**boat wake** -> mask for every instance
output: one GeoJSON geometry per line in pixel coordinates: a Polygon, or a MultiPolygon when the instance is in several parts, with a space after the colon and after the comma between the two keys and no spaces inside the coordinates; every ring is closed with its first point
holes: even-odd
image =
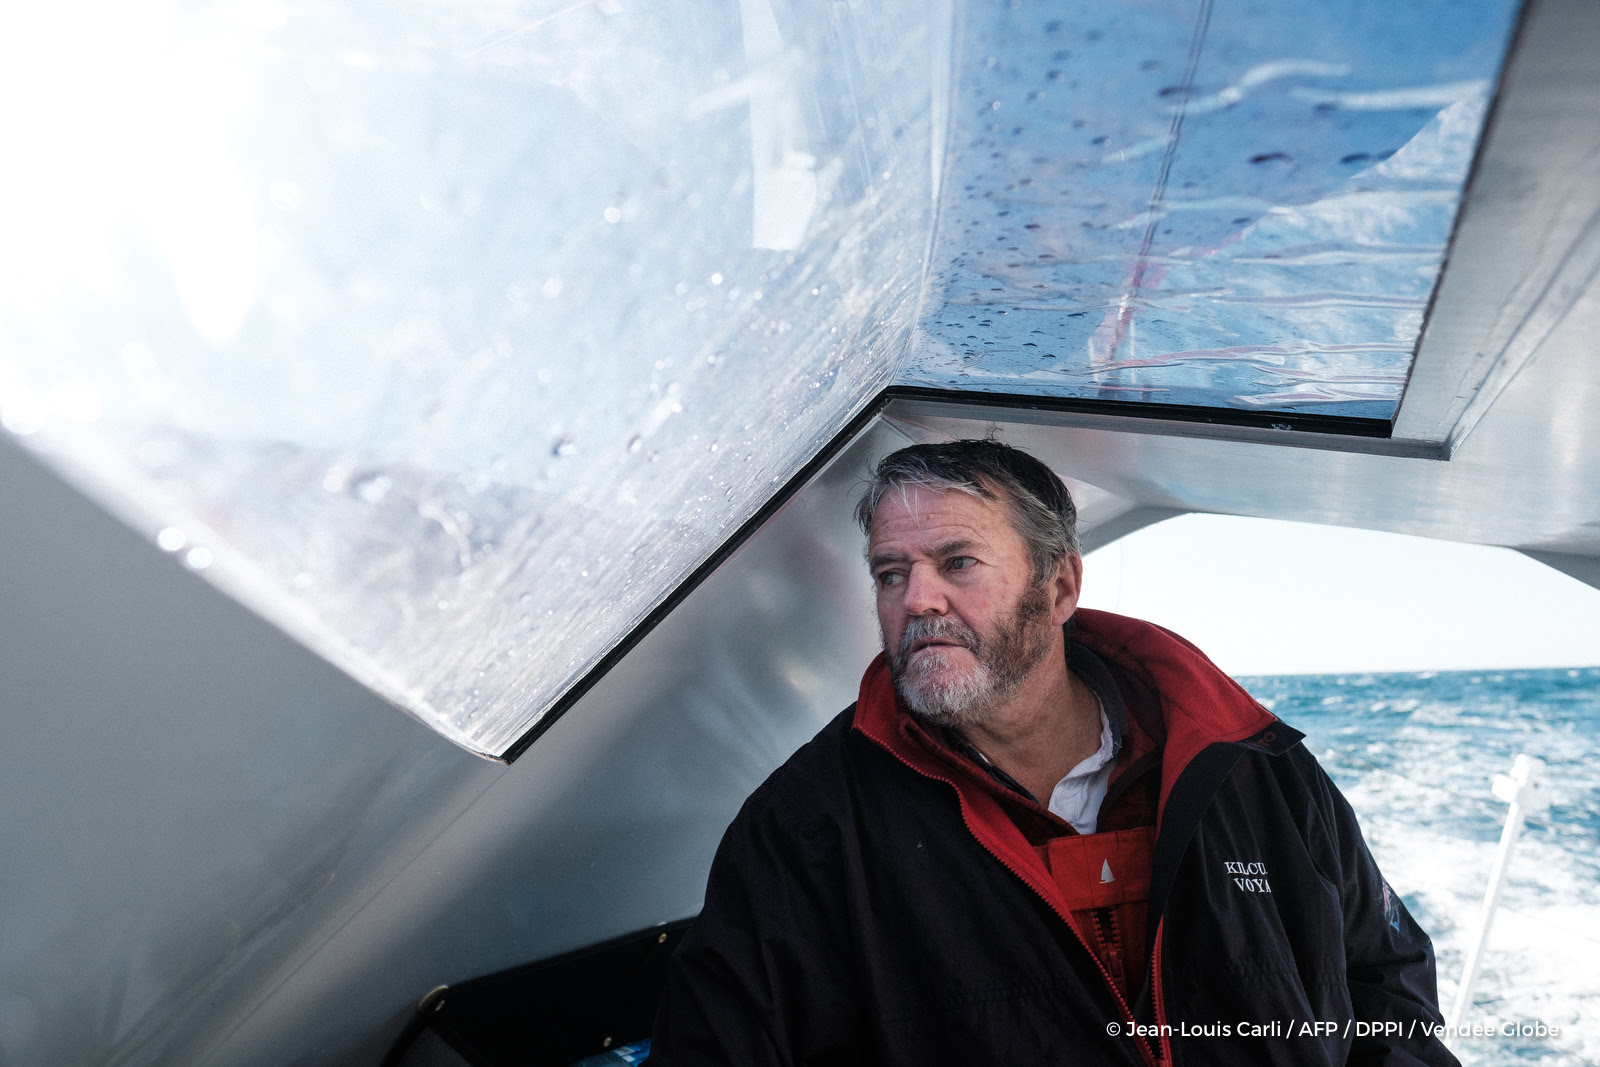
{"type": "Polygon", "coordinates": [[[1529,820],[1515,853],[1466,1024],[1486,1027],[1490,1036],[1453,1037],[1447,1042],[1467,1067],[1531,1063],[1564,1067],[1600,1063],[1600,849],[1600,668],[1243,678],[1240,682],[1265,705],[1307,735],[1306,742],[1359,813],[1368,842],[1389,882],[1435,941],[1441,1005],[1446,1012],[1455,999],[1507,808],[1489,792],[1493,774],[1507,772],[1519,751],[1544,760],[1552,807],[1529,820]]]}

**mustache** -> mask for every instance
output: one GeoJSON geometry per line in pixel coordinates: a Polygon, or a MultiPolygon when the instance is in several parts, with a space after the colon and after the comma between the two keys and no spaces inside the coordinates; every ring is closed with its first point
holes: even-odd
{"type": "Polygon", "coordinates": [[[976,632],[958,620],[945,616],[917,616],[908,621],[891,664],[893,675],[897,677],[904,673],[914,646],[920,641],[938,640],[964,646],[975,654],[980,651],[981,641],[976,632]]]}

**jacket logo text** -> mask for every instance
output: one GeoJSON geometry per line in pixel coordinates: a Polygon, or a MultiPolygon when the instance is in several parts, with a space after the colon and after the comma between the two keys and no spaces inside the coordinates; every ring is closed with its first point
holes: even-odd
{"type": "Polygon", "coordinates": [[[1268,878],[1266,864],[1258,862],[1224,861],[1225,871],[1232,879],[1239,890],[1254,893],[1272,893],[1268,878]]]}

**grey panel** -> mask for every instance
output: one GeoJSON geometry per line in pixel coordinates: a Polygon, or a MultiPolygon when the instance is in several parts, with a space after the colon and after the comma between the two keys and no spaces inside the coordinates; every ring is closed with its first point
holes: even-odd
{"type": "Polygon", "coordinates": [[[900,434],[880,424],[787,506],[556,723],[364,910],[338,929],[247,1020],[207,1053],[216,1063],[269,1065],[302,1055],[305,1063],[366,1062],[401,1011],[434,985],[455,983],[698,912],[710,859],[725,827],[747,794],[789,754],[854,699],[861,672],[878,647],[871,590],[848,504],[871,457],[906,442],[900,434]]]}
{"type": "Polygon", "coordinates": [[[1085,554],[1107,546],[1118,540],[1146,527],[1186,513],[1180,510],[1156,507],[1135,507],[1103,523],[1083,530],[1080,535],[1080,549],[1085,554]]]}
{"type": "Polygon", "coordinates": [[[0,798],[8,815],[0,839],[8,857],[0,883],[0,1053],[26,1063],[375,1063],[423,991],[697,912],[711,853],[738,804],[767,773],[853,698],[860,671],[877,647],[869,587],[848,505],[868,458],[905,440],[881,425],[796,499],[510,768],[472,758],[403,716],[200,580],[175,560],[105,515],[9,444],[0,443],[7,566],[1,571],[0,798]]]}
{"type": "Polygon", "coordinates": [[[1395,425],[1396,438],[1459,444],[1584,294],[1591,291],[1600,257],[1600,125],[1595,122],[1595,102],[1600,91],[1600,6],[1586,0],[1527,0],[1515,51],[1510,58],[1429,321],[1395,425]]]}
{"type": "Polygon", "coordinates": [[[1600,589],[1600,554],[1580,555],[1524,549],[1524,554],[1586,584],[1600,589]]]}
{"type": "Polygon", "coordinates": [[[301,964],[327,930],[344,921],[504,768],[462,753],[220,594],[172,558],[102,513],[4,439],[0,443],[0,812],[0,1063],[195,1063],[197,1050],[233,1025],[281,974],[301,964]]]}
{"type": "Polygon", "coordinates": [[[1301,429],[1288,422],[1270,422],[1266,425],[1241,425],[1229,421],[1180,419],[1165,411],[1160,418],[1126,410],[1113,414],[1104,410],[1074,411],[1021,405],[1028,403],[998,398],[976,404],[972,395],[957,397],[947,393],[941,396],[899,396],[883,412],[890,420],[946,417],[969,423],[986,417],[1005,422],[1077,427],[1123,433],[1257,443],[1277,448],[1323,450],[1426,459],[1447,459],[1449,452],[1443,443],[1334,432],[1338,420],[1320,423],[1321,429],[1301,429]]]}

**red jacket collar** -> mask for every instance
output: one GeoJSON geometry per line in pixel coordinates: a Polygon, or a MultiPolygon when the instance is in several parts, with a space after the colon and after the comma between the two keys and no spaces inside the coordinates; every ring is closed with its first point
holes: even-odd
{"type": "MultiPolygon", "coordinates": [[[[1241,741],[1254,737],[1278,721],[1188,641],[1154,624],[1102,611],[1078,609],[1071,635],[1115,667],[1141,678],[1160,698],[1166,731],[1159,807],[1164,811],[1168,795],[1181,772],[1198,753],[1212,743],[1241,741]]],[[[922,774],[945,780],[950,775],[916,738],[923,733],[896,698],[885,655],[881,654],[869,666],[862,679],[854,721],[855,728],[922,774]]]]}

